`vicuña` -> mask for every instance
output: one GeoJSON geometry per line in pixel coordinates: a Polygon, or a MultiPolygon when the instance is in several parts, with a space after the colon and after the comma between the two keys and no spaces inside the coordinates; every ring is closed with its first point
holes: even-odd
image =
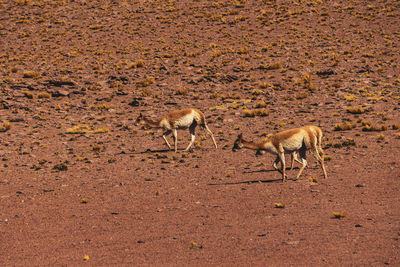
{"type": "Polygon", "coordinates": [[[206,129],[209,134],[210,135],[215,146],[217,149],[217,145],[213,135],[209,128],[208,128],[205,116],[200,110],[192,108],[187,108],[189,109],[176,110],[169,113],[160,119],[154,120],[140,114],[136,120],[135,125],[145,124],[151,127],[161,128],[165,130],[163,137],[168,147],[172,149],[166,137],[168,135],[172,133],[174,140],[174,147],[175,153],[177,150],[177,129],[185,129],[189,128],[189,131],[191,135],[191,140],[185,151],[189,150],[195,140],[195,129],[197,125],[199,125],[206,129]]]}
{"type": "Polygon", "coordinates": [[[302,172],[307,165],[306,156],[306,151],[309,150],[319,162],[323,171],[324,177],[327,178],[326,170],[324,164],[324,153],[321,146],[322,136],[322,130],[316,126],[304,126],[304,127],[287,130],[272,135],[268,137],[261,142],[244,141],[242,134],[239,134],[232,149],[234,152],[244,147],[250,149],[257,150],[257,154],[262,154],[266,152],[273,154],[277,156],[273,165],[275,169],[277,164],[281,161],[282,169],[282,182],[287,178],[285,171],[286,169],[284,153],[292,154],[292,167],[293,165],[293,158],[298,161],[295,154],[298,153],[300,157],[300,162],[302,165],[297,176],[298,179],[302,172]]]}

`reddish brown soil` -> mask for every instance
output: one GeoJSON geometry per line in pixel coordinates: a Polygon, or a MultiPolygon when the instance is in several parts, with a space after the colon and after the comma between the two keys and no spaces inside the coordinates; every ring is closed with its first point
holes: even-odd
{"type": "MultiPolygon", "coordinates": [[[[399,200],[400,152],[400,60],[399,1],[230,1],[71,1],[0,0],[0,105],[1,123],[9,121],[12,127],[0,133],[0,266],[50,266],[215,265],[307,266],[384,265],[399,266],[400,204],[399,200]],[[268,154],[256,158],[254,151],[244,150],[235,153],[230,150],[237,135],[242,132],[247,139],[260,140],[267,134],[308,124],[318,125],[323,129],[328,179],[324,179],[315,159],[309,156],[309,165],[298,180],[293,180],[299,167],[289,172],[289,181],[281,184],[280,173],[272,169],[273,156],[268,154]],[[140,112],[155,117],[185,106],[204,110],[219,145],[217,151],[204,130],[198,129],[196,146],[191,153],[167,151],[159,130],[135,127],[134,120],[140,112]],[[66,130],[78,125],[88,125],[93,132],[70,134],[66,130]],[[266,116],[246,117],[245,112],[263,108],[266,116]],[[335,131],[336,124],[352,124],[352,129],[335,131]],[[346,216],[340,219],[334,218],[333,212],[345,212],[346,216]],[[349,113],[347,107],[359,108],[360,115],[349,113]],[[275,208],[274,203],[284,203],[286,208],[275,208]]],[[[179,148],[184,148],[189,141],[188,131],[179,131],[179,148]]]]}

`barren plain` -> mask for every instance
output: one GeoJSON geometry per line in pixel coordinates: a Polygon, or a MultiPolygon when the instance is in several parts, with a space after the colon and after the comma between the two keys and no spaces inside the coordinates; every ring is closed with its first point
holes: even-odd
{"type": "Polygon", "coordinates": [[[399,195],[400,161],[400,2],[385,0],[366,1],[278,0],[164,1],[2,0],[0,7],[0,266],[189,266],[367,266],[400,266],[400,199],[399,195]],[[280,173],[272,169],[273,156],[268,154],[258,157],[250,150],[231,151],[233,143],[239,133],[252,140],[261,140],[268,134],[305,125],[319,125],[324,133],[323,145],[328,178],[324,179],[316,160],[309,155],[309,165],[298,180],[294,179],[298,169],[288,170],[289,180],[282,184],[280,173]],[[191,152],[182,152],[189,141],[189,131],[179,131],[179,152],[168,151],[161,137],[162,131],[135,126],[134,121],[140,112],[156,119],[172,110],[194,106],[203,111],[219,146],[216,150],[206,132],[198,128],[196,145],[191,152]]]}

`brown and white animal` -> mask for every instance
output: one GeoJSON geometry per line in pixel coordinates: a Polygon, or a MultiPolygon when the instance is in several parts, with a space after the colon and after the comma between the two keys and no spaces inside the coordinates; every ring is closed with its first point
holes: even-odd
{"type": "Polygon", "coordinates": [[[195,129],[197,125],[199,125],[206,129],[209,134],[210,135],[215,146],[217,149],[217,145],[213,135],[207,125],[206,120],[204,114],[200,110],[192,108],[186,108],[188,109],[176,110],[169,113],[165,116],[157,120],[153,120],[147,117],[140,114],[136,120],[135,125],[145,124],[151,127],[161,128],[165,130],[163,137],[168,147],[172,149],[166,137],[168,135],[172,133],[174,140],[174,145],[175,153],[177,150],[177,129],[184,129],[188,128],[191,135],[191,140],[185,151],[189,150],[195,140],[195,129]]]}
{"type": "Polygon", "coordinates": [[[286,170],[285,161],[284,153],[288,153],[292,154],[292,166],[295,159],[295,153],[299,153],[302,166],[297,176],[298,179],[302,172],[307,165],[306,156],[306,151],[309,150],[319,162],[323,171],[324,177],[327,178],[327,174],[325,169],[323,157],[324,153],[321,146],[322,136],[322,130],[316,126],[304,126],[304,127],[287,130],[271,135],[261,142],[253,142],[244,140],[241,133],[239,134],[237,139],[234,144],[232,150],[235,151],[244,147],[255,150],[259,153],[268,152],[278,156],[274,162],[274,167],[276,170],[276,164],[281,162],[282,166],[282,181],[285,181],[286,177],[285,168],[286,170]]]}

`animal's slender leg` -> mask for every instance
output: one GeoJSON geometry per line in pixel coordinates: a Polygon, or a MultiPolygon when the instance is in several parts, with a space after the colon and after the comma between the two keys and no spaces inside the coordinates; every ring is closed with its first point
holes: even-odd
{"type": "Polygon", "coordinates": [[[324,164],[324,153],[320,147],[320,151],[321,155],[319,154],[317,149],[313,149],[312,152],[312,153],[316,159],[317,159],[320,164],[323,171],[324,176],[325,180],[327,178],[327,174],[324,164]]]}
{"type": "Polygon", "coordinates": [[[282,181],[283,183],[286,179],[286,176],[285,169],[286,171],[285,158],[283,150],[281,153],[280,151],[278,155],[281,162],[282,168],[282,181]]]}
{"type": "Polygon", "coordinates": [[[321,144],[322,137],[321,137],[317,140],[316,138],[314,143],[312,143],[311,152],[320,164],[323,171],[324,176],[325,180],[327,177],[326,168],[325,170],[324,161],[324,154],[321,144]]]}
{"type": "Polygon", "coordinates": [[[195,129],[197,125],[195,122],[189,127],[189,131],[191,135],[191,140],[189,144],[185,150],[185,151],[189,150],[193,143],[194,143],[195,139],[195,129]]]}
{"type": "Polygon", "coordinates": [[[303,147],[299,150],[300,157],[302,161],[302,167],[301,167],[297,176],[297,178],[299,178],[302,172],[307,165],[306,154],[306,149],[307,148],[303,147]]]}
{"type": "Polygon", "coordinates": [[[294,166],[294,161],[298,162],[298,163],[302,164],[302,161],[299,160],[297,156],[297,153],[295,152],[294,151],[291,155],[291,166],[290,170],[292,170],[294,166]]]}
{"type": "Polygon", "coordinates": [[[171,134],[172,131],[171,130],[167,130],[167,131],[163,133],[163,139],[164,139],[166,143],[170,150],[171,149],[172,149],[166,137],[167,135],[171,134]]]}
{"type": "Polygon", "coordinates": [[[212,132],[211,131],[208,127],[209,126],[205,125],[205,128],[211,137],[213,142],[215,146],[216,149],[217,147],[217,145],[212,132]]]}
{"type": "Polygon", "coordinates": [[[278,169],[277,166],[277,165],[280,161],[280,158],[278,154],[273,164],[273,167],[276,171],[278,169]]]}
{"type": "Polygon", "coordinates": [[[174,149],[176,153],[177,151],[177,131],[178,130],[174,129],[172,131],[174,139],[174,149]]]}
{"type": "Polygon", "coordinates": [[[318,147],[319,155],[320,159],[319,159],[321,166],[322,167],[325,179],[327,178],[327,174],[324,164],[324,152],[321,146],[321,141],[322,137],[321,137],[317,146],[318,147]]]}

